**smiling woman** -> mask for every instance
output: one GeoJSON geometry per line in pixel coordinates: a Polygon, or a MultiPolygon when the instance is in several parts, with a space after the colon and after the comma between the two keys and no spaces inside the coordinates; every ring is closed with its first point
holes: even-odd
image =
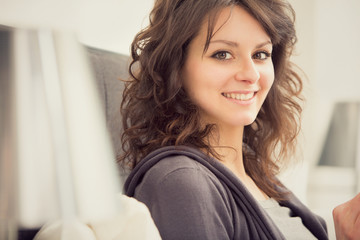
{"type": "Polygon", "coordinates": [[[124,154],[118,158],[121,163],[130,165],[133,170],[125,184],[126,194],[143,202],[148,206],[163,239],[305,239],[328,239],[323,220],[310,212],[276,177],[281,163],[287,163],[289,158],[294,152],[299,126],[302,81],[293,69],[289,59],[296,39],[292,8],[287,2],[280,0],[269,1],[263,0],[157,0],[150,16],[150,25],[135,36],[132,46],[132,63],[130,69],[131,78],[126,85],[122,106],[124,133],[122,137],[124,154]]]}

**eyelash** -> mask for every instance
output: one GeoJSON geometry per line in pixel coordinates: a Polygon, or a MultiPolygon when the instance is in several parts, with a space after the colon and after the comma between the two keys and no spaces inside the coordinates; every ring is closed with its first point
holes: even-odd
{"type": "Polygon", "coordinates": [[[270,56],[271,58],[271,53],[270,53],[266,51],[258,51],[260,52],[256,52],[253,56],[257,55],[258,54],[265,54],[265,58],[254,58],[260,60],[265,60],[269,58],[270,56]]]}
{"type": "Polygon", "coordinates": [[[221,58],[220,59],[219,54],[227,54],[231,55],[231,54],[230,52],[221,50],[222,51],[218,51],[214,53],[211,57],[222,61],[229,60],[226,58],[221,58]]]}
{"type": "MultiPolygon", "coordinates": [[[[266,51],[260,51],[256,52],[253,56],[253,58],[259,60],[263,61],[269,58],[270,56],[271,58],[271,53],[270,53],[266,51]],[[258,54],[265,54],[265,58],[258,58],[254,57],[258,54]]],[[[218,51],[214,53],[211,57],[222,61],[229,60],[227,57],[223,58],[221,58],[220,59],[219,54],[230,54],[231,56],[231,53],[227,51],[221,50],[222,51],[218,51]]]]}

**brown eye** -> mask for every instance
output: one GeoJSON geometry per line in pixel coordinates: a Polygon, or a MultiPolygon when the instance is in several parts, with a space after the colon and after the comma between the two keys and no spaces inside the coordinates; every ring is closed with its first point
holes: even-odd
{"type": "Polygon", "coordinates": [[[221,60],[227,60],[231,58],[231,54],[229,52],[223,51],[219,51],[221,52],[217,52],[213,55],[211,56],[214,58],[221,60]]]}
{"type": "Polygon", "coordinates": [[[253,58],[256,59],[261,60],[265,60],[271,56],[271,54],[267,52],[261,51],[262,52],[258,52],[253,55],[253,58]]]}

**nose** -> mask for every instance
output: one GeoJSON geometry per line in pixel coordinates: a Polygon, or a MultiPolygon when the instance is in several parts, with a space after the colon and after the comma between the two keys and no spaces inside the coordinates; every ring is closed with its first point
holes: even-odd
{"type": "Polygon", "coordinates": [[[235,79],[239,81],[245,81],[250,83],[254,83],[258,81],[260,78],[260,74],[258,69],[252,58],[248,59],[242,59],[238,65],[238,67],[235,75],[235,79]]]}

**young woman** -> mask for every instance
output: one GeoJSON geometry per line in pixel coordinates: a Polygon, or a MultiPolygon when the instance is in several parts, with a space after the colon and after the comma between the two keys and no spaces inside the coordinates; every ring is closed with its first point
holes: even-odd
{"type": "Polygon", "coordinates": [[[328,239],[324,221],[310,212],[276,177],[280,165],[287,161],[294,152],[299,126],[302,81],[295,72],[289,59],[296,40],[293,11],[289,4],[281,0],[157,0],[151,14],[149,27],[139,33],[132,44],[132,63],[130,67],[131,80],[127,83],[122,106],[124,128],[123,143],[124,154],[119,160],[133,169],[125,184],[126,194],[134,197],[147,205],[163,239],[328,239]]]}

